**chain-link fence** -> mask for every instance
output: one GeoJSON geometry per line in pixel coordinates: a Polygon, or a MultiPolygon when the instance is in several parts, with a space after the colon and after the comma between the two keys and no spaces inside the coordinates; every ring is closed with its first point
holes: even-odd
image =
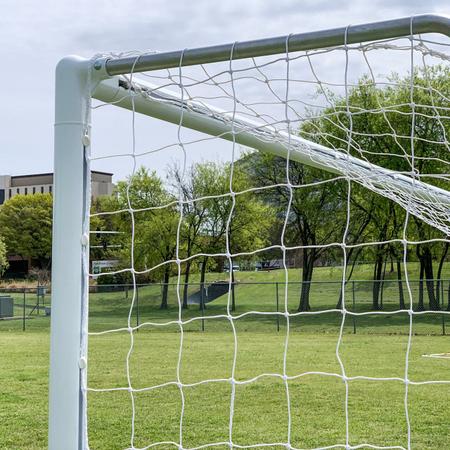
{"type": "Polygon", "coordinates": [[[131,326],[151,327],[155,324],[175,324],[178,319],[179,302],[183,305],[182,318],[186,330],[216,330],[229,326],[226,316],[228,309],[235,316],[239,316],[243,329],[262,331],[274,326],[278,331],[286,326],[285,308],[290,312],[290,328],[294,331],[321,332],[327,333],[338,330],[342,322],[342,315],[345,310],[345,332],[357,333],[408,334],[410,324],[409,311],[411,304],[413,311],[413,333],[425,335],[446,335],[446,324],[450,320],[449,297],[449,280],[426,280],[422,281],[388,280],[378,281],[350,280],[342,290],[342,282],[336,281],[288,282],[237,282],[233,284],[223,281],[216,282],[180,284],[175,283],[139,284],[134,290],[133,285],[103,285],[91,287],[90,306],[91,327],[97,331],[112,326],[127,327],[129,317],[131,326]]]}
{"type": "Polygon", "coordinates": [[[46,328],[49,324],[49,318],[51,314],[51,293],[49,287],[45,286],[38,286],[36,287],[16,287],[0,288],[0,327],[13,330],[21,329],[24,331],[28,328],[46,328]]]}
{"type": "MultiPolygon", "coordinates": [[[[342,282],[336,281],[288,282],[236,282],[232,284],[225,281],[183,284],[171,283],[159,283],[131,285],[94,285],[90,287],[90,328],[95,331],[116,327],[138,326],[149,328],[162,324],[167,324],[166,329],[174,329],[179,316],[179,302],[183,305],[182,318],[185,330],[221,330],[230,326],[226,317],[228,309],[234,316],[239,316],[238,326],[245,330],[260,332],[270,329],[279,331],[286,327],[285,308],[290,312],[289,323],[291,331],[331,333],[339,331],[345,309],[345,332],[379,334],[408,334],[410,323],[408,308],[413,307],[413,333],[424,335],[446,335],[446,328],[450,323],[450,280],[426,280],[422,281],[388,280],[378,281],[350,280],[342,290],[342,282]]],[[[48,327],[51,314],[51,294],[49,286],[0,289],[0,328],[14,330],[39,329],[48,327]]]]}

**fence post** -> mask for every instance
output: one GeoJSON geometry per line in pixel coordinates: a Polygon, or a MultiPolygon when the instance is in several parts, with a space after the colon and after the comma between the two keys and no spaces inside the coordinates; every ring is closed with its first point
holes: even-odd
{"type": "MultiPolygon", "coordinates": [[[[276,311],[278,314],[279,310],[279,291],[278,282],[276,282],[276,311]]],[[[279,333],[280,327],[279,314],[276,315],[277,319],[277,330],[279,333]]]]}
{"type": "MultiPolygon", "coordinates": [[[[139,287],[140,286],[136,285],[136,303],[135,301],[136,307],[136,325],[138,328],[140,323],[139,308],[139,287]]],[[[135,330],[138,331],[138,330],[139,329],[135,330]]]]}
{"type": "MultiPolygon", "coordinates": [[[[352,280],[352,305],[353,313],[357,312],[356,311],[355,291],[355,282],[356,281],[352,280]]],[[[356,318],[355,314],[352,315],[353,321],[353,334],[356,334],[356,318]]]]}
{"type": "Polygon", "coordinates": [[[232,277],[231,289],[232,301],[232,309],[231,307],[232,312],[234,312],[236,308],[235,301],[235,280],[233,267],[231,271],[232,277]]]}
{"type": "Polygon", "coordinates": [[[442,320],[442,335],[444,335],[446,334],[445,323],[445,315],[444,311],[445,307],[444,296],[444,291],[443,282],[444,281],[440,280],[440,289],[441,293],[440,298],[441,302],[442,320]]]}
{"type": "Polygon", "coordinates": [[[201,326],[202,332],[205,331],[204,314],[204,284],[200,284],[200,293],[201,311],[202,318],[201,322],[201,326]]]}
{"type": "Polygon", "coordinates": [[[25,331],[26,327],[26,317],[26,288],[23,288],[23,319],[22,317],[23,325],[23,331],[25,331]]]}

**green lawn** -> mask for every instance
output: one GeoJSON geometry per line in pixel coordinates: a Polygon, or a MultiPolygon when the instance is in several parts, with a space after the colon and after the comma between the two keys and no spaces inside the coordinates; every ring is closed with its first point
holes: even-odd
{"type": "MultiPolygon", "coordinates": [[[[126,390],[88,393],[90,450],[142,448],[156,442],[180,442],[180,424],[182,420],[182,446],[188,448],[228,441],[230,429],[231,382],[235,345],[232,325],[226,317],[212,318],[226,315],[227,295],[207,305],[204,315],[205,332],[201,332],[201,312],[196,305],[183,312],[184,329],[179,374],[183,389],[176,386],[181,337],[177,320],[178,314],[176,288],[171,288],[168,311],[159,310],[160,286],[139,288],[139,331],[133,333],[133,345],[128,330],[91,336],[89,344],[89,387],[95,389],[127,388],[127,354],[131,384],[134,389],[148,388],[171,382],[164,386],[131,394],[126,390]],[[132,407],[134,403],[134,439],[132,443],[132,407]],[[200,384],[206,380],[223,380],[200,384]]],[[[232,442],[241,446],[265,443],[286,443],[288,438],[288,407],[285,381],[269,374],[282,374],[288,321],[284,316],[248,314],[254,310],[272,312],[276,311],[276,284],[252,285],[243,282],[266,281],[274,282],[283,280],[283,270],[269,273],[237,273],[235,324],[237,340],[234,376],[237,381],[234,400],[234,419],[232,425],[232,442]]],[[[291,423],[290,444],[296,448],[314,448],[346,443],[345,384],[342,378],[309,372],[342,374],[336,352],[342,318],[341,311],[322,314],[293,316],[289,320],[289,343],[286,354],[286,374],[295,378],[288,381],[291,423]]],[[[20,321],[0,321],[0,449],[46,449],[49,319],[43,315],[27,320],[27,331],[22,333],[20,321]]],[[[355,335],[353,316],[346,315],[339,355],[348,377],[404,378],[409,329],[409,315],[397,314],[357,316],[355,335]]],[[[408,449],[405,409],[405,385],[402,381],[358,380],[348,381],[348,425],[350,445],[401,446],[408,449]]],[[[450,384],[409,384],[407,401],[411,430],[411,449],[444,449],[449,447],[450,425],[450,384]]],[[[412,341],[408,370],[409,381],[450,380],[450,360],[425,358],[421,355],[450,351],[450,338],[442,335],[442,313],[413,316],[412,341]]],[[[125,327],[132,298],[131,292],[93,293],[90,300],[90,332],[96,332],[125,327]]],[[[311,305],[316,312],[334,307],[339,294],[338,283],[313,285],[311,305]]],[[[355,312],[367,311],[371,296],[366,284],[360,283],[355,289],[355,312]]],[[[295,312],[298,299],[298,286],[290,285],[287,298],[289,312],[295,312]]],[[[385,310],[396,309],[395,288],[385,288],[385,310]]],[[[284,311],[284,287],[279,285],[279,310],[284,311]]],[[[333,280],[335,275],[317,270],[322,280],[333,280]]],[[[135,300],[130,322],[134,326],[138,320],[135,300]]],[[[175,445],[166,443],[155,448],[176,449],[175,445]]],[[[211,281],[227,275],[209,274],[211,281]]],[[[353,293],[351,289],[345,296],[351,301],[353,293]]],[[[225,444],[210,448],[226,449],[225,444]]],[[[266,448],[287,448],[273,445],[266,448]]]]}
{"type": "MultiPolygon", "coordinates": [[[[0,444],[2,449],[44,449],[46,444],[48,332],[33,331],[25,333],[1,333],[1,351],[4,362],[0,368],[1,389],[0,428],[0,444]]],[[[313,448],[345,442],[345,386],[342,379],[320,375],[308,375],[288,382],[291,405],[291,444],[298,448],[313,448]]],[[[349,382],[349,436],[351,445],[366,443],[382,446],[397,445],[407,446],[404,406],[405,385],[398,381],[371,381],[355,380],[349,382]]],[[[286,390],[283,380],[267,376],[253,382],[236,387],[232,442],[241,445],[287,441],[287,413],[286,390]]],[[[191,447],[228,440],[231,384],[225,381],[184,387],[183,447],[191,447]]],[[[403,377],[407,336],[381,336],[345,334],[339,351],[348,376],[403,377]]],[[[410,385],[408,404],[411,423],[412,449],[443,449],[448,447],[450,385],[410,385]]],[[[135,334],[134,346],[129,362],[132,386],[137,389],[175,381],[180,337],[173,327],[170,333],[147,329],[135,334]]],[[[232,331],[206,332],[189,332],[184,334],[180,378],[183,383],[192,384],[208,379],[230,378],[234,348],[232,331]]],[[[181,406],[181,394],[177,386],[171,385],[149,391],[134,393],[135,413],[135,448],[159,441],[178,441],[181,406]]],[[[91,449],[122,449],[130,447],[131,431],[131,397],[128,391],[89,393],[90,433],[91,449]]],[[[264,373],[283,373],[284,332],[244,332],[237,328],[237,356],[234,378],[243,382],[264,373]]],[[[130,337],[126,332],[109,335],[95,336],[90,339],[90,387],[106,389],[127,386],[126,356],[130,346],[130,337]]],[[[324,334],[294,333],[290,334],[287,356],[287,374],[291,376],[310,371],[341,373],[335,354],[337,338],[335,333],[324,334]]],[[[448,337],[414,336],[409,363],[409,377],[411,381],[450,380],[450,360],[422,358],[421,354],[449,351],[450,343],[448,337]]],[[[175,448],[165,444],[159,448],[175,448]]]]}

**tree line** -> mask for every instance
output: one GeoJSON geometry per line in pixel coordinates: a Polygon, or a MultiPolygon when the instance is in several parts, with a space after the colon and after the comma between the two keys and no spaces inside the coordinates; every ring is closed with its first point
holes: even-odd
{"type": "MultiPolygon", "coordinates": [[[[162,309],[167,307],[169,279],[180,271],[184,285],[182,302],[186,308],[191,273],[198,272],[203,286],[207,271],[221,271],[225,265],[232,265],[230,254],[238,261],[280,259],[283,247],[300,256],[302,288],[299,295],[298,311],[310,310],[310,289],[314,271],[318,264],[341,264],[344,258],[346,263],[345,280],[350,281],[357,261],[372,261],[372,309],[381,309],[381,283],[389,275],[397,280],[400,308],[405,308],[407,300],[404,260],[419,262],[419,309],[425,309],[425,296],[430,309],[437,310],[442,302],[440,281],[448,255],[449,244],[442,232],[407,212],[396,203],[355,182],[291,160],[287,169],[285,159],[257,152],[247,152],[233,165],[212,162],[198,163],[186,168],[171,166],[165,180],[142,167],[126,180],[118,182],[113,196],[96,198],[92,203],[91,230],[118,230],[118,235],[92,235],[91,259],[119,259],[122,267],[131,267],[144,279],[163,282],[162,309]],[[347,246],[345,252],[340,244],[344,239],[347,246]],[[180,267],[172,261],[184,260],[180,267]]],[[[322,90],[329,102],[321,111],[307,111],[308,118],[299,126],[299,135],[320,144],[348,152],[354,156],[386,168],[406,173],[418,170],[424,181],[447,190],[449,120],[445,116],[450,95],[449,68],[435,66],[413,72],[413,90],[410,77],[391,76],[387,85],[379,86],[367,75],[349,90],[347,99],[322,90]]],[[[50,264],[51,240],[51,200],[47,194],[16,196],[0,207],[0,234],[8,252],[37,260],[42,265],[50,264]]],[[[341,306],[342,294],[336,301],[336,308],[341,306]]],[[[2,247],[0,240],[0,268],[2,247]]]]}

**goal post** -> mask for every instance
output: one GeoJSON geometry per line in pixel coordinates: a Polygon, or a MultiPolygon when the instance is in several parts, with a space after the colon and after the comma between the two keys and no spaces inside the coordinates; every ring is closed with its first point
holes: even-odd
{"type": "Polygon", "coordinates": [[[183,95],[141,79],[134,79],[134,75],[142,72],[273,55],[329,48],[429,33],[438,33],[450,37],[450,20],[447,16],[425,15],[254,41],[164,53],[146,54],[128,57],[101,57],[90,60],[74,56],[63,59],[56,69],[53,247],[52,254],[52,297],[49,414],[49,450],[83,450],[88,448],[86,398],[88,327],[90,184],[91,98],[239,144],[346,177],[396,202],[425,222],[450,235],[450,193],[411,174],[400,173],[345,153],[247,117],[209,105],[206,101],[186,100],[183,95]]]}
{"type": "Polygon", "coordinates": [[[83,325],[83,318],[87,313],[87,298],[86,291],[88,284],[88,268],[82,263],[87,258],[89,221],[85,214],[89,212],[90,196],[90,173],[87,155],[89,144],[86,138],[89,127],[90,110],[85,98],[89,88],[88,82],[89,62],[79,57],[67,57],[59,63],[56,72],[54,183],[53,235],[52,244],[52,300],[49,407],[49,449],[77,449],[85,448],[81,440],[83,427],[83,404],[81,392],[82,359],[85,352],[82,348],[85,332],[83,325]]]}

